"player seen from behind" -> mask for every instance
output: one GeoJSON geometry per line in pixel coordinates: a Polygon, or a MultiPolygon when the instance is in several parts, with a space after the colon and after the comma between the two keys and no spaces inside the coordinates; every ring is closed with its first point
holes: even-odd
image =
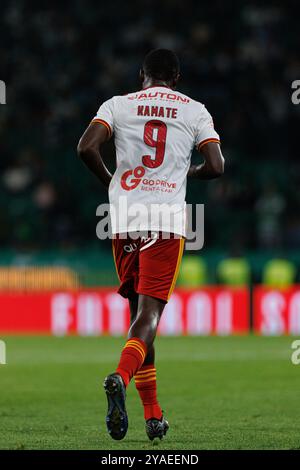
{"type": "Polygon", "coordinates": [[[133,377],[144,408],[144,415],[146,422],[146,433],[151,440],[165,435],[169,427],[157,399],[154,341],[161,316],[175,285],[183,251],[186,233],[185,206],[186,182],[188,176],[200,179],[211,179],[223,175],[224,161],[220,148],[219,137],[214,128],[212,119],[204,105],[177,91],[176,87],[180,74],[179,60],[173,52],[165,49],[155,49],[145,57],[140,74],[142,90],[122,96],[115,96],[102,104],[94,118],[84,133],[78,145],[78,154],[88,167],[108,189],[111,208],[112,239],[113,253],[120,284],[118,292],[129,301],[131,321],[128,337],[115,372],[105,377],[104,386],[108,401],[107,429],[113,439],[122,439],[127,432],[128,421],[125,403],[127,386],[133,377]],[[101,146],[113,135],[115,140],[117,167],[113,175],[106,168],[100,154],[101,146]],[[204,161],[198,165],[191,165],[191,156],[194,146],[202,154],[204,161]],[[140,217],[130,221],[129,212],[137,203],[145,209],[140,217]],[[162,217],[157,217],[157,204],[162,205],[162,217]],[[124,200],[128,211],[124,211],[124,200]]]}

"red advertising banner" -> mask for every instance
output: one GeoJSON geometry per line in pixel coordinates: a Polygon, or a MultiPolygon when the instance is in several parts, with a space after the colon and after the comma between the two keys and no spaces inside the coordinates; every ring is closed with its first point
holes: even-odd
{"type": "Polygon", "coordinates": [[[283,334],[300,335],[300,285],[295,285],[290,288],[284,290],[272,289],[261,286],[256,286],[253,294],[254,328],[255,332],[264,335],[281,335],[283,334]]]}
{"type": "MultiPolygon", "coordinates": [[[[112,287],[99,289],[41,293],[0,293],[0,333],[45,334],[62,335],[75,334],[86,336],[107,334],[112,335],[123,335],[127,331],[129,324],[129,312],[127,299],[122,298],[112,287]]],[[[202,289],[192,290],[177,289],[173,294],[163,313],[159,328],[159,334],[166,335],[208,335],[212,334],[225,335],[245,333],[249,332],[249,296],[247,288],[237,289],[232,289],[225,287],[207,287],[202,289]]]]}

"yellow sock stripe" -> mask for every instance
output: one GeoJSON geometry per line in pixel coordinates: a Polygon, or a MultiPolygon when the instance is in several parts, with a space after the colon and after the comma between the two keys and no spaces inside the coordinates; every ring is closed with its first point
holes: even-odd
{"type": "Polygon", "coordinates": [[[151,378],[154,380],[156,379],[156,374],[153,374],[149,375],[145,377],[136,377],[135,375],[134,380],[137,381],[142,382],[151,378]]]}
{"type": "Polygon", "coordinates": [[[125,346],[126,347],[130,345],[135,345],[140,348],[143,352],[144,354],[144,349],[140,343],[136,341],[130,341],[132,340],[128,341],[127,342],[125,346]]]}
{"type": "Polygon", "coordinates": [[[179,251],[177,261],[174,275],[173,279],[168,295],[168,301],[174,289],[177,279],[179,271],[179,269],[182,257],[184,246],[184,238],[181,238],[180,241],[179,251]]]}
{"type": "Polygon", "coordinates": [[[141,346],[142,346],[141,341],[140,341],[136,339],[132,338],[133,339],[129,339],[128,338],[127,343],[131,343],[132,342],[137,344],[141,346]]]}
{"type": "Polygon", "coordinates": [[[137,372],[136,376],[144,375],[151,372],[156,372],[156,369],[154,368],[150,368],[152,369],[141,370],[137,372]]]}
{"type": "Polygon", "coordinates": [[[142,374],[136,374],[135,377],[138,378],[143,378],[156,373],[156,370],[152,370],[154,371],[150,371],[146,373],[146,372],[142,374]]]}
{"type": "Polygon", "coordinates": [[[127,341],[126,346],[129,345],[133,344],[137,346],[139,348],[145,357],[146,354],[140,342],[136,340],[132,339],[127,341]]]}
{"type": "Polygon", "coordinates": [[[135,380],[143,380],[141,381],[148,379],[150,378],[148,377],[156,377],[156,374],[154,373],[150,374],[144,376],[146,377],[137,377],[135,374],[134,379],[135,380]]]}
{"type": "Polygon", "coordinates": [[[156,376],[153,376],[153,377],[143,380],[135,380],[135,384],[143,383],[147,382],[154,381],[156,380],[156,376]]]}
{"type": "Polygon", "coordinates": [[[145,355],[141,348],[140,348],[137,346],[133,344],[131,345],[129,345],[124,348],[124,349],[131,348],[135,349],[135,350],[139,351],[143,359],[145,358],[145,355]]]}
{"type": "Polygon", "coordinates": [[[155,367],[147,368],[146,367],[148,366],[142,366],[140,370],[136,373],[138,374],[147,372],[156,370],[156,368],[155,367]]]}
{"type": "Polygon", "coordinates": [[[126,345],[123,349],[123,350],[128,348],[132,348],[136,350],[141,354],[143,360],[144,362],[145,357],[145,353],[141,346],[135,345],[137,344],[127,344],[126,345]]]}
{"type": "Polygon", "coordinates": [[[143,362],[145,358],[145,353],[141,350],[143,349],[141,349],[135,345],[130,345],[127,347],[132,348],[138,351],[141,355],[143,362]]]}
{"type": "Polygon", "coordinates": [[[131,339],[127,341],[126,345],[131,344],[135,344],[143,350],[144,353],[144,349],[140,342],[136,340],[132,339],[131,339]]]}

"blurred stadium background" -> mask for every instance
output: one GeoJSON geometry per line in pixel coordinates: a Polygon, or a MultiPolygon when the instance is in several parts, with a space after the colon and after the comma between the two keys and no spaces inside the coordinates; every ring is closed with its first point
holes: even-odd
{"type": "MultiPolygon", "coordinates": [[[[139,88],[138,71],[145,52],[159,46],[175,49],[182,62],[181,91],[205,103],[214,117],[216,129],[220,132],[227,165],[225,176],[216,182],[189,182],[187,201],[205,203],[205,247],[201,252],[185,254],[178,285],[196,288],[212,285],[242,287],[252,294],[254,285],[261,284],[273,288],[286,288],[299,282],[300,250],[300,164],[298,160],[298,128],[300,107],[291,104],[291,82],[300,76],[299,38],[294,10],[297,2],[235,2],[189,3],[189,8],[181,1],[150,1],[125,3],[118,0],[110,3],[66,1],[57,8],[51,5],[38,6],[32,2],[3,0],[1,4],[1,79],[7,83],[7,105],[1,106],[0,123],[1,173],[0,186],[0,285],[2,306],[8,292],[113,286],[117,284],[109,240],[103,242],[96,239],[96,207],[107,200],[106,192],[76,158],[76,146],[79,137],[101,102],[116,94],[125,93],[139,88]]],[[[113,169],[115,160],[113,142],[107,145],[104,153],[107,164],[113,169]]],[[[272,296],[270,303],[280,313],[281,297],[272,296]]],[[[290,327],[277,324],[278,332],[290,327]]]]}

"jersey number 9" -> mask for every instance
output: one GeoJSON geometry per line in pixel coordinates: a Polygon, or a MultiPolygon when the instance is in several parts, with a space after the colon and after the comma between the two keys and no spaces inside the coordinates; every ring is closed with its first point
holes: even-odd
{"type": "Polygon", "coordinates": [[[167,133],[167,126],[164,122],[157,120],[150,120],[145,124],[144,131],[144,140],[145,144],[156,149],[155,156],[148,155],[144,155],[142,158],[143,165],[149,168],[156,168],[160,166],[164,160],[166,139],[167,133]],[[156,133],[156,138],[153,137],[156,133]]]}

